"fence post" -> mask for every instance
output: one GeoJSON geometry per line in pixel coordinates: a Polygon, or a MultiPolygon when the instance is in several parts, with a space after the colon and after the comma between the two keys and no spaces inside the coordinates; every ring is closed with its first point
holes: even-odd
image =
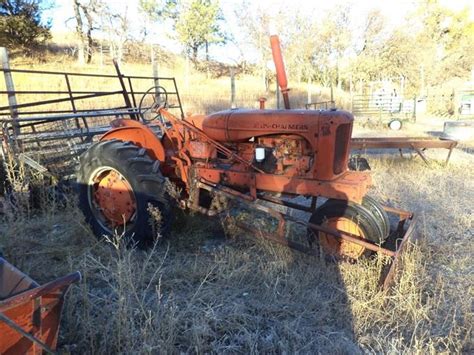
{"type": "Polygon", "coordinates": [[[8,93],[8,101],[10,112],[11,117],[13,121],[13,125],[15,133],[17,136],[20,132],[18,121],[17,101],[16,98],[14,84],[10,69],[7,49],[4,47],[0,47],[0,53],[5,82],[8,93]]]}
{"type": "Polygon", "coordinates": [[[331,109],[334,109],[335,107],[334,94],[334,90],[332,81],[332,77],[331,79],[330,88],[330,97],[331,105],[331,109]]]}
{"type": "Polygon", "coordinates": [[[353,83],[352,72],[350,75],[350,91],[351,107],[351,112],[353,112],[353,99],[354,101],[353,96],[354,98],[353,89],[353,83]]]}
{"type": "Polygon", "coordinates": [[[412,113],[413,122],[416,122],[416,107],[417,103],[416,94],[413,99],[414,100],[413,107],[413,115],[412,113]]]}
{"type": "Polygon", "coordinates": [[[190,69],[189,58],[187,54],[186,53],[185,68],[185,77],[184,82],[185,80],[185,86],[186,90],[188,90],[190,85],[190,78],[189,80],[190,73],[190,69]]]}
{"type": "Polygon", "coordinates": [[[151,58],[152,66],[154,81],[154,85],[155,87],[159,86],[158,71],[158,64],[155,57],[154,49],[153,44],[150,44],[150,54],[151,58]]]}
{"type": "Polygon", "coordinates": [[[231,83],[231,107],[232,109],[236,108],[235,99],[236,90],[235,85],[235,73],[233,68],[230,69],[231,83]]]}
{"type": "Polygon", "coordinates": [[[307,104],[310,104],[312,100],[312,93],[311,88],[312,80],[311,76],[310,76],[307,83],[307,104]]]}
{"type": "Polygon", "coordinates": [[[280,98],[279,94],[280,90],[278,83],[278,80],[276,80],[276,103],[277,109],[280,109],[280,98]]]}
{"type": "Polygon", "coordinates": [[[159,101],[160,97],[159,83],[158,72],[158,64],[155,57],[153,44],[150,44],[150,54],[151,58],[153,75],[153,79],[155,90],[155,96],[159,101]]]}

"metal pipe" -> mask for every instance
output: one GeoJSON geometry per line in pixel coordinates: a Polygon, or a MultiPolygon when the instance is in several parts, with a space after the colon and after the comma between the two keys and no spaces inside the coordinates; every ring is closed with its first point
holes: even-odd
{"type": "MultiPolygon", "coordinates": [[[[75,114],[53,115],[49,116],[45,116],[29,117],[21,118],[21,122],[28,122],[43,123],[59,121],[67,119],[72,119],[78,117],[97,117],[116,116],[120,116],[129,115],[133,113],[138,113],[137,109],[121,109],[117,110],[109,110],[85,111],[79,111],[75,114]]],[[[11,119],[6,119],[0,118],[0,122],[11,122],[11,119]]],[[[43,112],[46,114],[48,112],[43,112]]]]}
{"type": "MultiPolygon", "coordinates": [[[[20,73],[37,74],[58,75],[62,75],[67,74],[70,76],[96,77],[107,78],[116,78],[117,76],[113,74],[108,74],[86,73],[75,73],[71,72],[51,71],[45,71],[25,69],[8,69],[9,72],[20,73]]],[[[150,79],[154,79],[154,77],[148,76],[124,75],[123,78],[140,79],[148,80],[150,79]]],[[[159,77],[160,80],[167,80],[171,81],[174,80],[174,77],[159,77]]],[[[0,71],[5,71],[5,69],[0,68],[0,71]]]]}
{"type": "MultiPolygon", "coordinates": [[[[122,88],[122,93],[124,98],[125,104],[128,108],[132,108],[132,106],[128,93],[128,91],[125,85],[124,78],[120,70],[119,65],[116,59],[114,59],[113,62],[120,84],[122,88]]],[[[138,116],[134,114],[129,116],[134,120],[138,120],[138,116]]]]}
{"type": "MultiPolygon", "coordinates": [[[[18,104],[11,107],[17,109],[26,107],[35,106],[45,105],[58,103],[65,102],[69,101],[70,99],[68,96],[67,98],[63,98],[47,100],[42,101],[30,102],[22,104],[18,104]]],[[[122,93],[123,91],[119,90],[121,91],[108,92],[98,93],[80,96],[75,97],[75,100],[82,100],[90,98],[96,98],[96,97],[109,95],[118,94],[122,93]]],[[[9,108],[11,106],[1,106],[0,110],[4,110],[9,108]]]]}
{"type": "Polygon", "coordinates": [[[279,38],[277,35],[271,35],[270,40],[271,46],[273,59],[275,64],[277,78],[278,84],[280,87],[284,102],[285,109],[290,109],[290,105],[288,93],[289,89],[288,90],[288,85],[285,68],[283,60],[279,38]]]}
{"type": "Polygon", "coordinates": [[[393,257],[397,254],[392,251],[377,245],[368,242],[350,234],[322,226],[310,223],[306,223],[310,228],[315,229],[327,234],[331,235],[335,237],[364,247],[372,251],[376,252],[393,257]]]}
{"type": "Polygon", "coordinates": [[[269,202],[287,207],[294,209],[299,210],[306,212],[311,212],[315,209],[314,208],[298,204],[269,196],[266,196],[259,194],[258,197],[261,200],[269,202]]]}

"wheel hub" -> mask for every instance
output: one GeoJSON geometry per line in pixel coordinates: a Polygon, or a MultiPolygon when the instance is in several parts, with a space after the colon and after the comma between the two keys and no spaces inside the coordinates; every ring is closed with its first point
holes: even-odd
{"type": "MultiPolygon", "coordinates": [[[[319,232],[319,243],[326,253],[339,257],[348,257],[354,259],[358,259],[365,252],[365,247],[359,245],[348,241],[338,239],[332,236],[322,232],[319,232]]],[[[345,217],[334,217],[327,220],[324,224],[325,226],[366,239],[363,232],[356,221],[354,221],[345,217]]]]}
{"type": "Polygon", "coordinates": [[[113,169],[109,169],[97,173],[93,179],[93,198],[95,203],[103,216],[112,227],[123,225],[131,220],[136,211],[136,202],[133,190],[127,180],[117,171],[113,169]]]}

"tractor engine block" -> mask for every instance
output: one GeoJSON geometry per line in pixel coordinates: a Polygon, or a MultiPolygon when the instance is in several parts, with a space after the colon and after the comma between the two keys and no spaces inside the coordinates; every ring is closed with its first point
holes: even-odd
{"type": "Polygon", "coordinates": [[[270,136],[258,137],[255,147],[255,154],[254,161],[255,165],[267,173],[276,174],[281,174],[289,176],[301,176],[307,173],[311,167],[313,158],[310,146],[303,137],[293,135],[282,135],[278,136],[270,136]],[[262,152],[260,158],[257,153],[260,148],[262,152]]]}

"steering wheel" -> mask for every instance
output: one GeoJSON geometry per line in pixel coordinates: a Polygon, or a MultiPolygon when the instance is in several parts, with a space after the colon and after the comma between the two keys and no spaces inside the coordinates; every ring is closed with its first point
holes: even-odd
{"type": "Polygon", "coordinates": [[[162,123],[164,121],[159,112],[159,108],[166,108],[168,105],[168,94],[166,90],[161,86],[154,86],[147,90],[141,99],[138,108],[139,114],[144,122],[148,123],[159,118],[162,123]]]}

